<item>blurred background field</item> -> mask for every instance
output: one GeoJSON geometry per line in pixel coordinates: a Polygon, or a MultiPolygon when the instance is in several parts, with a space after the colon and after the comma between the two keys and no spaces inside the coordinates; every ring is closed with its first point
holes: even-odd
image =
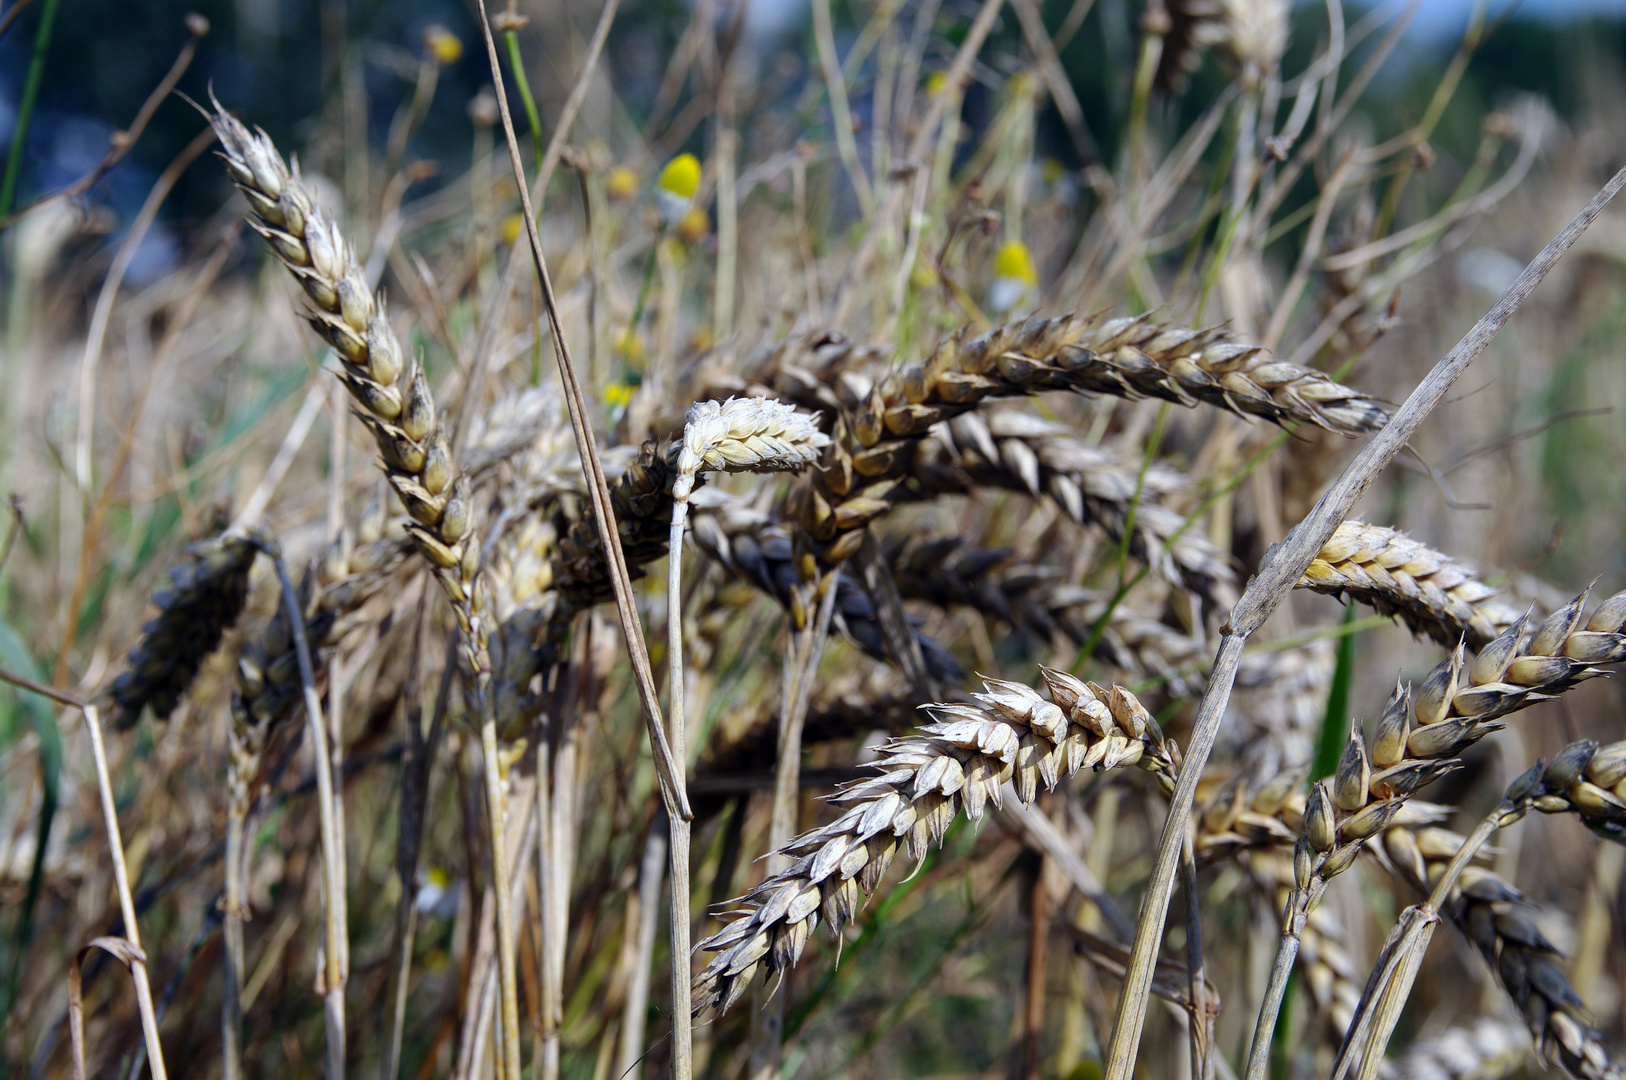
{"type": "MultiPolygon", "coordinates": [[[[700,390],[740,388],[766,345],[828,330],[917,361],[956,327],[1081,309],[1214,326],[1398,402],[1626,156],[1626,6],[1420,4],[1421,12],[1275,208],[1246,257],[1225,250],[1223,216],[1238,138],[1238,59],[1215,46],[1138,93],[1149,6],[1138,0],[1050,0],[1034,5],[1056,65],[1009,6],[976,56],[914,248],[875,226],[875,206],[914,175],[895,169],[983,4],[853,0],[828,4],[851,117],[849,161],[807,5],[785,0],[622,3],[546,197],[540,229],[603,436],[622,466],[645,437],[670,438],[700,390]],[[1210,119],[1216,121],[1162,214],[1116,235],[1110,225],[1210,119]],[[664,165],[687,151],[705,167],[696,212],[667,228],[653,190],[664,165]],[[719,142],[728,130],[735,198],[717,205],[719,142]],[[1340,266],[1337,257],[1412,229],[1412,241],[1340,266]],[[1313,273],[1280,303],[1319,219],[1313,273]],[[1010,242],[1031,253],[1031,273],[999,265],[1010,242]],[[729,120],[720,121],[718,71],[730,72],[729,120]],[[1024,286],[1019,302],[999,302],[1000,277],[1024,286]],[[1340,196],[1345,153],[1362,165],[1340,196]],[[874,229],[882,257],[857,261],[874,229]]],[[[189,41],[197,50],[175,88],[265,128],[345,226],[443,401],[462,402],[478,343],[488,343],[491,386],[467,412],[493,431],[492,401],[540,385],[549,399],[528,450],[563,473],[577,468],[529,273],[494,324],[490,306],[521,225],[476,12],[438,0],[249,0],[188,6],[84,0],[13,0],[1,7],[0,122],[10,203],[0,196],[0,496],[15,500],[0,528],[0,666],[88,696],[110,685],[185,544],[217,532],[263,492],[264,519],[300,570],[384,497],[369,443],[328,376],[286,276],[241,223],[244,204],[198,136],[206,123],[179,95],[163,98],[129,153],[70,200],[33,203],[92,174],[189,41]]],[[[1356,512],[1481,567],[1510,604],[1552,611],[1597,578],[1600,597],[1626,588],[1626,206],[1607,212],[1477,363],[1356,512]]],[[[822,935],[788,979],[780,1077],[1096,1077],[1116,980],[1076,955],[1063,929],[1034,928],[1034,896],[1065,888],[1014,832],[960,824],[919,876],[874,901],[838,952],[822,935]]],[[[353,1071],[371,1077],[388,1059],[398,912],[418,912],[399,1075],[467,1075],[491,1063],[463,1063],[486,876],[477,738],[452,724],[431,774],[419,875],[397,875],[403,717],[432,704],[441,656],[411,636],[426,575],[404,571],[330,643],[344,673],[353,1071]]],[[[649,839],[664,828],[614,619],[601,606],[571,656],[598,697],[584,707],[560,1074],[592,1079],[668,1069],[665,929],[636,948],[649,839]],[[641,963],[648,1009],[627,1008],[641,963]]],[[[173,1072],[219,1075],[223,792],[237,652],[272,616],[276,588],[257,572],[247,613],[171,720],[109,735],[121,821],[173,1072]]],[[[0,688],[0,1076],[68,1076],[65,970],[74,952],[117,920],[93,774],[78,724],[36,698],[0,688]]],[[[714,561],[697,561],[693,599],[696,912],[759,880],[786,613],[714,561]]],[[[1165,463],[1185,474],[1170,502],[1246,576],[1354,452],[1344,438],[1302,431],[1247,470],[1276,429],[1145,402],[1049,395],[1021,408],[1135,464],[1165,463]]],[[[322,1073],[323,1003],[312,990],[320,907],[307,760],[289,751],[253,818],[243,1050],[250,1076],[322,1073]]],[[[1335,599],[1296,593],[1259,638],[1298,668],[1239,696],[1210,799],[1229,775],[1297,764],[1313,746],[1347,678],[1346,718],[1374,718],[1398,675],[1420,679],[1445,652],[1361,608],[1347,624],[1335,599]]],[[[1532,899],[1599,1031],[1626,1044],[1626,859],[1569,819],[1537,815],[1499,836],[1490,863],[1532,899]]],[[[881,534],[893,547],[949,535],[1110,595],[1131,558],[1018,487],[902,504],[881,534]]],[[[1026,681],[1043,661],[1143,689],[1182,742],[1201,671],[1152,669],[1078,651],[1094,637],[933,598],[929,581],[906,604],[967,671],[1026,681]]],[[[1626,688],[1601,679],[1513,720],[1427,797],[1462,809],[1463,832],[1526,765],[1580,738],[1625,738],[1626,688]]],[[[1274,892],[1235,864],[1204,867],[1204,927],[1221,998],[1217,1052],[1240,1069],[1279,919],[1274,892]]],[[[1470,945],[1441,931],[1390,1056],[1489,1015],[1509,1045],[1478,1073],[1396,1064],[1400,1076],[1544,1076],[1519,1019],[1470,945]]],[[[1083,778],[1050,808],[1124,910],[1134,913],[1166,805],[1147,783],[1083,778]]],[[[879,702],[907,693],[871,647],[833,640],[814,704],[853,729],[808,745],[802,824],[829,819],[818,797],[874,744],[879,702]]],[[[545,144],[583,65],[600,4],[520,0],[517,42],[545,144]]],[[[1358,986],[1407,894],[1374,868],[1334,889],[1322,966],[1358,986]]],[[[1330,10],[1353,42],[1338,85],[1347,88],[1405,10],[1292,4],[1279,78],[1291,82],[1327,47],[1330,10]]],[[[94,1075],[138,1075],[139,1025],[126,986],[106,970],[88,982],[94,1075]]],[[[1310,957],[1289,1009],[1275,1076],[1325,1075],[1331,1004],[1310,957]]],[[[1195,643],[1200,669],[1221,609],[1152,577],[1125,606],[1195,643]]],[[[746,1008],[697,1030],[697,1075],[748,1076],[752,1024],[746,1008]]],[[[490,516],[534,500],[544,560],[582,510],[579,490],[549,475],[549,494],[492,494],[490,516]]],[[[1184,1023],[1168,1009],[1150,1020],[1142,1075],[1188,1076],[1184,1023]]],[[[667,601],[654,573],[638,587],[649,627],[663,625],[667,601]]],[[[509,80],[528,168],[542,156],[509,80]]],[[[527,987],[527,1047],[544,1029],[534,987],[527,987]]],[[[1069,908],[1040,916],[1102,928],[1069,908]]],[[[779,488],[721,483],[742,499],[779,488]]]]}

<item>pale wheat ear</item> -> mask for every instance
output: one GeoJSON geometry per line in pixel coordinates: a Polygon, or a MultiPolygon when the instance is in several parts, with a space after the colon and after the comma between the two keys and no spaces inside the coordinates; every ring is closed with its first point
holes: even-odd
{"type": "Polygon", "coordinates": [[[963,810],[972,821],[980,820],[988,806],[1001,806],[1003,784],[1010,783],[1019,802],[1030,804],[1040,791],[1086,768],[1100,771],[1132,764],[1154,774],[1168,791],[1179,769],[1156,727],[1134,722],[1147,714],[1136,698],[1122,687],[1094,688],[1056,670],[1040,669],[1050,689],[1050,700],[1021,684],[988,679],[975,704],[943,703],[925,706],[933,720],[916,734],[890,740],[873,766],[879,774],[853,782],[831,800],[843,810],[834,822],[796,837],[780,851],[792,864],[738,900],[737,918],[699,946],[716,954],[695,981],[695,1012],[726,1011],[745,992],[759,968],[773,976],[795,964],[822,917],[838,935],[878,887],[901,846],[917,865],[963,810]]]}

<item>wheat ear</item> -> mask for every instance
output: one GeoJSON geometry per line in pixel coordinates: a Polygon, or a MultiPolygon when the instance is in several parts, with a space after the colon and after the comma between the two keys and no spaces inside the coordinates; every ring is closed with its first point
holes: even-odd
{"type": "MultiPolygon", "coordinates": [[[[1561,952],[1541,934],[1530,914],[1530,904],[1518,890],[1487,869],[1471,865],[1466,868],[1444,910],[1484,957],[1527,1023],[1539,1053],[1578,1080],[1617,1080],[1626,1075],[1626,1059],[1590,1025],[1583,1003],[1560,966],[1561,952]]],[[[1391,866],[1416,889],[1427,895],[1463,845],[1463,838],[1443,830],[1388,829],[1383,836],[1383,852],[1391,866]]],[[[1576,755],[1555,757],[1542,784],[1543,792],[1566,788],[1576,755]]]]}
{"type": "Polygon", "coordinates": [[[1464,638],[1471,648],[1482,648],[1518,618],[1518,610],[1490,599],[1498,591],[1484,582],[1469,566],[1392,529],[1348,519],[1340,525],[1303,576],[1298,587],[1341,597],[1346,595],[1384,614],[1401,618],[1417,633],[1424,633],[1449,647],[1464,638]]]}
{"type": "Polygon", "coordinates": [[[252,530],[242,534],[233,533],[192,544],[186,550],[186,559],[169,571],[170,586],[157,591],[150,599],[160,613],[143,627],[142,639],[128,653],[128,669],[115,679],[109,691],[116,705],[114,720],[117,729],[128,729],[138,721],[144,707],[150,706],[156,719],[166,719],[175,708],[204,661],[218,645],[225,630],[235,623],[246,602],[249,576],[262,533],[252,530]]]}
{"type": "Polygon", "coordinates": [[[1154,718],[1127,689],[1086,684],[1063,672],[1041,668],[1051,701],[1024,685],[985,678],[985,693],[972,695],[972,703],[922,706],[935,719],[917,734],[891,740],[880,750],[875,776],[851,784],[830,800],[845,809],[834,822],[796,837],[779,852],[792,863],[737,901],[736,919],[699,946],[717,954],[695,981],[697,1010],[726,1010],[742,995],[759,966],[776,974],[794,966],[822,915],[837,934],[878,887],[901,844],[916,863],[942,838],[963,807],[970,820],[979,821],[988,805],[1001,805],[1003,784],[1010,780],[1020,801],[1030,805],[1040,790],[1087,767],[1099,771],[1132,764],[1154,773],[1170,788],[1179,767],[1178,749],[1166,742],[1154,718]]]}
{"type": "Polygon", "coordinates": [[[955,418],[921,444],[910,476],[915,489],[925,494],[969,493],[981,486],[995,486],[1054,499],[1075,523],[1098,526],[1114,543],[1122,542],[1126,529],[1132,529],[1128,552],[1149,562],[1165,580],[1209,598],[1235,585],[1231,560],[1162,501],[1189,488],[1186,479],[1166,464],[1156,463],[1145,469],[1139,453],[1132,457],[1074,439],[1069,429],[1028,413],[1006,410],[970,412],[955,418]]]}
{"type": "Polygon", "coordinates": [[[889,507],[888,496],[908,472],[915,445],[933,425],[970,411],[986,400],[1061,389],[1137,398],[1154,397],[1190,406],[1203,403],[1285,424],[1312,423],[1347,435],[1375,430],[1388,420],[1384,405],[1315,371],[1271,360],[1258,347],[1229,343],[1218,330],[1196,331],[1163,327],[1142,318],[1109,320],[1073,315],[1008,324],[969,339],[959,334],[943,342],[926,361],[881,378],[841,426],[815,482],[800,495],[795,511],[824,559],[838,563],[858,551],[864,525],[889,507]]]}
{"type": "Polygon", "coordinates": [[[374,436],[386,477],[413,520],[406,529],[438,581],[460,626],[460,654],[472,677],[472,694],[486,749],[487,803],[491,835],[503,1006],[504,1056],[517,1071],[517,984],[504,838],[504,795],[494,760],[495,717],[491,710],[488,626],[479,592],[480,546],[474,527],[474,510],[468,478],[460,477],[421,365],[407,366],[386,314],[382,296],[375,296],[351,248],[306,189],[296,167],[290,169],[265,133],[252,133],[215,102],[212,119],[229,173],[254,212],[249,221],[303,288],[311,302],[306,320],[333,348],[340,362],[338,375],[358,407],[355,414],[374,436]]]}
{"type": "Polygon", "coordinates": [[[312,305],[305,315],[315,331],[334,348],[341,365],[338,375],[358,407],[355,415],[375,437],[386,477],[413,520],[406,529],[438,579],[465,636],[465,658],[482,695],[489,677],[485,620],[481,618],[475,584],[481,551],[473,529],[473,511],[467,479],[459,477],[422,367],[406,363],[386,313],[382,296],[373,293],[349,243],[312,197],[295,165],[290,169],[265,133],[252,133],[215,101],[211,118],[222,147],[222,157],[236,186],[246,197],[253,213],[249,223],[303,288],[312,305]]]}

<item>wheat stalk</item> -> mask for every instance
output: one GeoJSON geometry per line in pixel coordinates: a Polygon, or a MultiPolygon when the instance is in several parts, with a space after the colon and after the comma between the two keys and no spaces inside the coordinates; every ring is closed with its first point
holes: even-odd
{"type": "Polygon", "coordinates": [[[186,549],[186,559],[169,570],[170,585],[155,592],[150,600],[160,613],[143,627],[142,637],[128,653],[127,669],[114,680],[109,691],[116,704],[115,728],[130,729],[140,718],[143,708],[150,706],[156,719],[166,719],[176,707],[204,661],[218,645],[225,630],[235,623],[246,602],[249,574],[264,534],[255,528],[194,543],[186,549]]]}
{"type": "Polygon", "coordinates": [[[1498,591],[1484,582],[1470,567],[1391,528],[1347,520],[1341,524],[1306,571],[1298,587],[1340,597],[1346,595],[1383,613],[1403,619],[1416,633],[1425,633],[1448,647],[1463,638],[1471,648],[1482,648],[1518,618],[1518,610],[1491,599],[1498,591]]]}
{"type": "Polygon", "coordinates": [[[822,915],[837,935],[879,885],[901,844],[917,864],[944,835],[962,809],[972,821],[979,821],[988,805],[1001,805],[1001,785],[1010,780],[1019,800],[1029,805],[1040,790],[1087,767],[1098,771],[1135,764],[1171,785],[1179,767],[1179,754],[1135,696],[1118,685],[1106,690],[1051,669],[1040,668],[1052,700],[1021,684],[988,679],[971,703],[922,706],[935,719],[917,734],[892,740],[880,750],[875,776],[855,782],[831,798],[843,811],[834,822],[797,837],[778,852],[792,864],[738,900],[734,920],[699,946],[717,954],[694,982],[696,1009],[726,1011],[744,992],[754,974],[763,964],[770,975],[794,966],[822,915]]]}

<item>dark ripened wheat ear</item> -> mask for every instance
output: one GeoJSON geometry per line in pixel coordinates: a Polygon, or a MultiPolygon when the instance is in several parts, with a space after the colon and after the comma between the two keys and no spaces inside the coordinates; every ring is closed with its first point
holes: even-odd
{"type": "MultiPolygon", "coordinates": [[[[721,498],[698,505],[693,514],[695,543],[703,552],[730,572],[756,586],[785,608],[799,626],[808,619],[803,590],[813,586],[805,572],[805,560],[799,560],[793,530],[772,515],[731,499],[721,498]]],[[[833,617],[835,627],[864,652],[877,660],[891,659],[872,601],[854,575],[844,575],[838,582],[833,617]]],[[[931,678],[956,686],[964,680],[965,672],[951,652],[917,625],[911,626],[931,678]]]]}
{"type": "Polygon", "coordinates": [[[973,822],[1002,801],[1002,784],[1011,781],[1018,799],[1029,805],[1041,789],[1088,767],[1099,771],[1132,764],[1154,773],[1171,792],[1179,766],[1178,750],[1166,742],[1154,718],[1127,689],[1086,684],[1063,672],[1041,669],[1052,700],[1024,685],[990,679],[970,703],[924,705],[934,720],[914,735],[893,739],[880,749],[875,776],[854,782],[831,799],[845,809],[834,822],[796,837],[779,851],[791,864],[739,899],[731,922],[699,946],[716,954],[695,981],[695,1010],[727,1010],[743,993],[760,967],[771,975],[794,966],[822,916],[838,934],[880,884],[901,845],[917,863],[945,834],[962,809],[973,822]]]}
{"type": "Polygon", "coordinates": [[[116,705],[115,726],[126,730],[138,721],[144,707],[151,707],[155,719],[166,719],[176,707],[206,658],[218,645],[225,630],[235,623],[246,603],[249,577],[261,534],[254,530],[244,533],[230,533],[189,545],[185,560],[169,570],[169,585],[153,594],[152,602],[160,613],[144,625],[141,639],[128,653],[128,669],[115,679],[109,691],[116,705]]]}
{"type": "MultiPolygon", "coordinates": [[[[1563,970],[1563,953],[1540,932],[1532,915],[1533,907],[1520,891],[1483,866],[1469,865],[1444,911],[1479,950],[1524,1018],[1538,1050],[1544,1058],[1578,1080],[1619,1080],[1626,1075],[1626,1057],[1591,1026],[1585,1006],[1563,970]]],[[[1388,863],[1419,892],[1427,895],[1466,839],[1448,831],[1392,828],[1383,833],[1383,852],[1388,863]]]]}
{"type": "Polygon", "coordinates": [[[357,405],[355,414],[374,436],[388,481],[413,520],[406,528],[446,595],[463,632],[462,652],[478,693],[484,695],[490,675],[486,625],[476,584],[480,566],[480,546],[474,528],[472,499],[467,478],[459,476],[423,370],[417,363],[407,364],[387,316],[382,296],[374,293],[352,249],[335,224],[317,204],[294,166],[290,168],[264,132],[251,132],[214,101],[213,122],[228,171],[253,210],[249,222],[303,288],[311,304],[305,315],[315,331],[332,346],[342,365],[338,375],[357,405]]]}
{"type": "MultiPolygon", "coordinates": [[[[264,752],[271,738],[304,705],[297,659],[285,608],[280,605],[257,638],[246,641],[239,655],[236,686],[232,702],[228,781],[238,808],[246,815],[260,777],[264,752]]],[[[353,628],[356,614],[389,581],[408,553],[408,545],[397,527],[395,537],[381,536],[379,527],[363,520],[361,544],[352,544],[347,536],[338,537],[304,575],[296,591],[316,677],[321,678],[332,648],[353,628]]]]}
{"type": "Polygon", "coordinates": [[[1384,614],[1401,618],[1417,633],[1428,635],[1448,647],[1464,639],[1470,648],[1481,649],[1518,618],[1519,610],[1491,599],[1498,591],[1484,582],[1471,567],[1391,528],[1346,519],[1304,573],[1297,587],[1341,597],[1346,595],[1384,614]]]}

